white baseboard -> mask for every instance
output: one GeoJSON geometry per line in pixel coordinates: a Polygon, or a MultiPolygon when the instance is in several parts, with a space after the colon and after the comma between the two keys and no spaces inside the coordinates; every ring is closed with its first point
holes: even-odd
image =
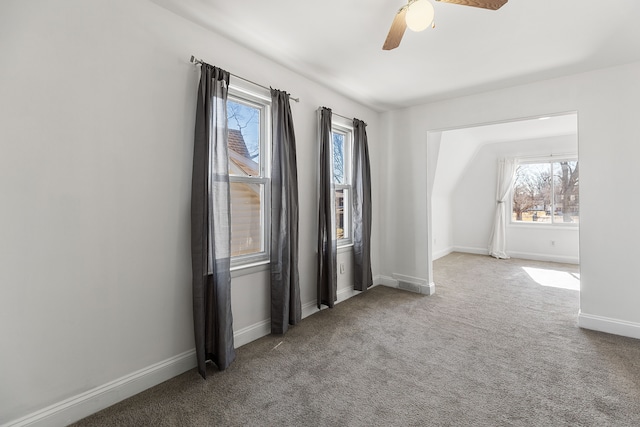
{"type": "Polygon", "coordinates": [[[395,288],[399,287],[398,286],[398,280],[395,279],[391,277],[380,275],[378,275],[374,277],[374,286],[376,286],[380,285],[395,288]]]}
{"type": "Polygon", "coordinates": [[[419,293],[427,295],[433,295],[435,292],[435,283],[432,282],[430,283],[425,279],[420,278],[396,273],[392,273],[393,278],[389,278],[385,276],[379,276],[381,281],[384,285],[396,288],[400,288],[400,282],[405,282],[411,284],[419,293]]]}
{"type": "MultiPolygon", "coordinates": [[[[531,260],[573,264],[579,264],[579,257],[554,255],[537,253],[520,252],[508,250],[507,252],[510,257],[514,258],[531,260]]],[[[469,253],[483,255],[489,255],[488,249],[486,248],[467,247],[459,246],[453,246],[453,252],[469,253]]]]}
{"type": "Polygon", "coordinates": [[[317,302],[316,301],[312,301],[302,305],[302,318],[305,318],[320,311],[317,306],[317,302]]]}
{"type": "Polygon", "coordinates": [[[234,333],[234,347],[237,348],[258,339],[270,334],[271,332],[271,319],[267,319],[262,321],[241,329],[235,332],[234,333]]]}
{"type": "Polygon", "coordinates": [[[407,281],[416,284],[420,286],[420,293],[427,295],[433,295],[435,292],[435,283],[429,283],[424,279],[417,278],[398,274],[394,274],[394,278],[382,275],[378,275],[374,277],[374,286],[380,285],[389,287],[394,288],[398,288],[398,284],[400,280],[407,281]]]}
{"type": "Polygon", "coordinates": [[[426,279],[405,275],[397,273],[393,273],[392,275],[395,280],[399,282],[399,281],[403,281],[421,286],[429,284],[428,283],[426,279]]]}
{"type": "Polygon", "coordinates": [[[27,426],[32,427],[61,426],[70,424],[97,412],[134,395],[194,368],[196,364],[195,350],[190,350],[105,384],[52,405],[5,424],[1,427],[22,427],[27,426]]]}
{"type": "Polygon", "coordinates": [[[436,294],[435,293],[435,284],[436,283],[432,282],[431,283],[423,285],[421,285],[421,294],[430,295],[436,294]]]}
{"type": "MultiPolygon", "coordinates": [[[[336,304],[344,301],[352,297],[361,293],[361,291],[358,291],[351,288],[343,288],[337,290],[337,297],[336,304]]],[[[320,311],[317,306],[317,301],[312,301],[302,305],[302,318],[305,318],[320,311]]],[[[327,308],[326,306],[321,309],[327,308]]]]}
{"type": "Polygon", "coordinates": [[[445,256],[448,255],[454,251],[454,247],[449,247],[432,253],[432,260],[436,260],[445,256]]]}
{"type": "Polygon", "coordinates": [[[543,261],[572,264],[579,264],[579,257],[564,256],[545,254],[534,253],[520,252],[508,251],[509,256],[513,258],[542,261],[543,261]]]}
{"type": "Polygon", "coordinates": [[[467,247],[463,246],[454,246],[453,249],[454,252],[458,252],[475,254],[484,255],[489,255],[489,253],[488,248],[467,247]]]}
{"type": "Polygon", "coordinates": [[[640,323],[629,322],[622,320],[604,317],[580,312],[578,318],[578,326],[582,328],[628,337],[638,339],[640,339],[640,323]]]}

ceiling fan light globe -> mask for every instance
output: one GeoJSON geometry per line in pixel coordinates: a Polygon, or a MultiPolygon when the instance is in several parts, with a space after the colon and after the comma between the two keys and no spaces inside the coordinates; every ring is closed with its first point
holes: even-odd
{"type": "Polygon", "coordinates": [[[429,27],[432,24],[435,14],[433,6],[428,0],[416,0],[408,6],[405,19],[408,28],[416,32],[422,31],[429,27]]]}

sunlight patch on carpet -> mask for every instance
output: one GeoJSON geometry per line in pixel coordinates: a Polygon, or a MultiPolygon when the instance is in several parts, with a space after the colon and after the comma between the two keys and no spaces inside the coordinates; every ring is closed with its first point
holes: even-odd
{"type": "Polygon", "coordinates": [[[522,267],[523,269],[534,281],[543,286],[574,290],[579,291],[580,289],[580,277],[579,273],[574,273],[563,271],[526,267],[522,267]]]}

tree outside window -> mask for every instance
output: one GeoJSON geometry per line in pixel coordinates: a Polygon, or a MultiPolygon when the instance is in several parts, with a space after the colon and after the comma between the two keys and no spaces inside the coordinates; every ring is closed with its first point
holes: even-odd
{"type": "Polygon", "coordinates": [[[557,224],[579,223],[579,164],[577,160],[563,160],[561,161],[529,162],[519,164],[516,170],[513,188],[512,209],[512,222],[523,222],[557,224]]]}
{"type": "Polygon", "coordinates": [[[351,215],[350,208],[351,204],[350,200],[352,187],[349,164],[350,158],[351,136],[351,130],[344,128],[335,126],[332,130],[332,147],[333,169],[333,177],[335,188],[335,216],[336,227],[335,231],[339,246],[351,243],[351,215]]]}

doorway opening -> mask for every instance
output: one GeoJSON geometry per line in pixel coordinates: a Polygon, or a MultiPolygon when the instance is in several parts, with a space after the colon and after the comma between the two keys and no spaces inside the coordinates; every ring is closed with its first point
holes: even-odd
{"type": "MultiPolygon", "coordinates": [[[[520,170],[519,191],[525,193],[523,184],[530,184],[527,194],[515,193],[512,188],[505,205],[507,215],[506,226],[506,253],[513,258],[553,262],[579,265],[579,161],[577,112],[569,112],[501,122],[476,125],[459,128],[429,131],[427,141],[427,203],[429,280],[433,281],[432,262],[452,252],[488,254],[488,245],[494,222],[496,207],[496,184],[498,177],[497,160],[504,158],[515,159],[518,165],[525,165],[520,170]],[[548,170],[541,166],[536,176],[535,164],[548,164],[548,170]]],[[[579,280],[579,273],[567,278],[566,287],[575,288],[579,280]]],[[[532,274],[540,279],[541,275],[532,270],[532,274]]]]}

